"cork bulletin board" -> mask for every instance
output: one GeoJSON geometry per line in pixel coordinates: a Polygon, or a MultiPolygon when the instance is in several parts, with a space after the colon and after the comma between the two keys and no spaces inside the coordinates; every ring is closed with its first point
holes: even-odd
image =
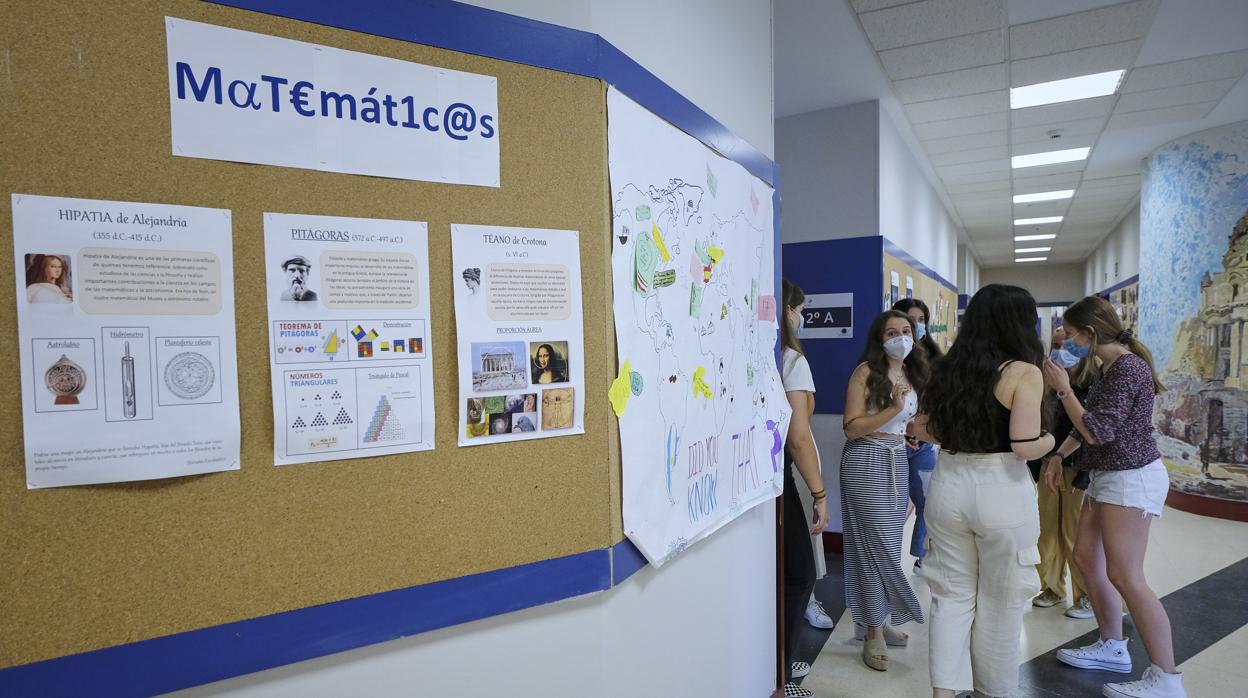
{"type": "MultiPolygon", "coordinates": [[[[0,668],[609,547],[620,540],[618,439],[605,395],[615,361],[610,292],[605,87],[599,80],[187,0],[161,2],[51,3],[24,1],[7,5],[0,40],[0,225],[13,232],[9,192],[224,208],[232,211],[243,467],[235,472],[135,483],[27,491],[22,456],[22,415],[11,398],[0,419],[0,668]],[[171,154],[165,40],[165,15],[429,65],[497,76],[502,185],[498,188],[449,185],[176,157],[171,154]],[[425,221],[429,226],[436,421],[434,452],[274,468],[264,285],[262,215],[265,211],[425,221]],[[450,236],[452,222],[579,230],[583,279],[587,387],[584,435],[468,449],[456,448],[457,400],[450,236]]],[[[0,327],[10,339],[16,334],[12,244],[0,244],[0,327]]],[[[20,388],[15,342],[0,362],[0,383],[13,397],[20,388]]]]}
{"type": "Polygon", "coordinates": [[[948,350],[956,336],[956,321],[957,299],[956,289],[950,287],[927,272],[886,251],[884,257],[883,289],[885,294],[890,294],[892,273],[897,273],[900,281],[899,290],[902,298],[906,298],[906,279],[911,278],[913,285],[913,296],[925,302],[929,307],[932,316],[928,318],[928,329],[943,352],[948,350]]]}

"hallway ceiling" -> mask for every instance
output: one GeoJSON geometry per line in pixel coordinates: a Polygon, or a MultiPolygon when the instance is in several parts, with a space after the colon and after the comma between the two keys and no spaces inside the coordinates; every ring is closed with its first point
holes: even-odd
{"type": "Polygon", "coordinates": [[[1021,244],[1017,247],[1052,246],[1046,265],[1083,261],[1138,200],[1141,162],[1151,151],[1175,137],[1248,118],[1248,1],[1240,0],[871,0],[775,0],[776,118],[878,98],[963,228],[963,238],[983,267],[1014,266],[1015,235],[1057,233],[1057,240],[1021,244]],[[1009,109],[1009,88],[1117,69],[1128,71],[1115,95],[1013,110],[1009,109]],[[1086,161],[1011,170],[1010,156],[1081,147],[1093,148],[1086,161]],[[1013,205],[1012,195],[1075,188],[1074,199],[1013,205]],[[1014,227],[1013,219],[1064,215],[1062,223],[1014,227]]]}

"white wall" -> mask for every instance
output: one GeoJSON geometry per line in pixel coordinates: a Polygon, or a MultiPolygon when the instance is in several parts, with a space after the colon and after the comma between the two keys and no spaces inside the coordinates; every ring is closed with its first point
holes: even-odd
{"type": "Polygon", "coordinates": [[[1028,290],[1038,303],[1071,302],[1076,301],[1083,297],[1084,269],[1083,264],[1072,264],[1034,266],[1024,265],[983,269],[980,276],[981,286],[996,283],[1020,286],[1028,290]]]}
{"type": "Polygon", "coordinates": [[[782,195],[782,237],[784,243],[791,243],[879,235],[878,200],[878,152],[879,104],[875,100],[836,108],[816,111],[775,120],[776,161],[781,169],[782,195]]]}
{"type": "Polygon", "coordinates": [[[770,0],[629,0],[465,0],[471,4],[599,34],[773,160],[773,55],[771,41],[772,12],[770,0]]]}
{"type": "MultiPolygon", "coordinates": [[[[250,698],[312,698],[354,695],[377,698],[443,695],[497,695],[517,698],[583,695],[617,698],[640,696],[768,696],[775,686],[775,506],[770,503],[753,509],[658,571],[647,567],[614,590],[338,654],[185,691],[181,695],[250,698]]],[[[599,33],[767,155],[773,155],[771,9],[769,0],[634,0],[625,4],[604,0],[478,0],[474,4],[599,33]]]]}
{"type": "Polygon", "coordinates": [[[957,252],[958,273],[956,282],[959,294],[974,295],[981,285],[981,271],[977,260],[971,251],[969,245],[958,245],[957,252]]]}
{"type": "Polygon", "coordinates": [[[954,282],[957,276],[957,227],[888,113],[881,109],[879,123],[879,233],[946,279],[954,282]]]}
{"type": "Polygon", "coordinates": [[[1084,295],[1091,295],[1108,289],[1120,282],[1139,274],[1140,266],[1140,212],[1138,201],[1085,262],[1085,270],[1084,295]]]}

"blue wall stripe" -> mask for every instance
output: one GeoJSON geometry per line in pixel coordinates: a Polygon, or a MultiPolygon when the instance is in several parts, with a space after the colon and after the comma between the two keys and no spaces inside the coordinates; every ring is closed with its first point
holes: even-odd
{"type": "Polygon", "coordinates": [[[908,252],[885,237],[884,242],[884,252],[915,268],[919,273],[938,282],[954,293],[958,292],[956,284],[948,280],[918,260],[908,252]]]}
{"type": "MultiPolygon", "coordinates": [[[[595,550],[545,561],[255,618],[18,666],[0,669],[0,696],[127,698],[165,693],[607,589],[622,582],[648,563],[627,539],[606,550],[595,550]]],[[[612,84],[643,106],[773,186],[776,265],[776,296],[780,296],[781,255],[779,169],[771,160],[598,35],[447,0],[359,0],[350,4],[334,0],[205,0],[216,4],[600,79],[612,84]]]]}
{"type": "Polygon", "coordinates": [[[600,79],[616,87],[649,110],[775,187],[777,167],[771,160],[599,35],[448,0],[358,0],[349,3],[338,0],[205,0],[211,3],[390,38],[600,79]]]}
{"type": "Polygon", "coordinates": [[[629,539],[625,539],[611,547],[612,555],[612,584],[617,586],[649,564],[644,555],[629,539]]]}
{"type": "Polygon", "coordinates": [[[609,551],[596,550],[560,558],[235,622],[0,670],[0,695],[77,698],[96,696],[123,698],[155,695],[492,616],[602,590],[611,587],[609,551]]]}
{"type": "Polygon", "coordinates": [[[1139,282],[1139,275],[1137,274],[1104,290],[1097,292],[1091,295],[1096,295],[1105,296],[1135,283],[1139,282]]]}
{"type": "Polygon", "coordinates": [[[1076,301],[1053,301],[1051,302],[1037,302],[1037,308],[1068,307],[1076,301]]]}

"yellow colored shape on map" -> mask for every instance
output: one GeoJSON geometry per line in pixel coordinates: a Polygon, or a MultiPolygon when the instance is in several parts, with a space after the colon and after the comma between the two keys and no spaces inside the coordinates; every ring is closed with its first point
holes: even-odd
{"type": "Polygon", "coordinates": [[[708,246],[706,250],[711,259],[713,264],[717,264],[724,256],[724,249],[713,246],[708,246]]]}
{"type": "Polygon", "coordinates": [[[709,400],[713,398],[713,393],[709,385],[704,378],[706,371],[705,367],[698,367],[694,372],[693,376],[692,387],[693,393],[695,397],[702,396],[709,400]]]}
{"type": "Polygon", "coordinates": [[[608,395],[614,412],[619,417],[624,414],[631,392],[631,369],[630,362],[626,359],[621,367],[618,375],[612,382],[609,388],[608,395]]]}
{"type": "Polygon", "coordinates": [[[725,318],[726,318],[727,312],[726,304],[722,304],[724,305],[721,305],[721,313],[720,318],[721,320],[725,318]]]}
{"type": "Polygon", "coordinates": [[[671,261],[671,256],[660,231],[656,224],[652,223],[652,233],[653,239],[657,247],[663,262],[666,263],[671,261]]]}

